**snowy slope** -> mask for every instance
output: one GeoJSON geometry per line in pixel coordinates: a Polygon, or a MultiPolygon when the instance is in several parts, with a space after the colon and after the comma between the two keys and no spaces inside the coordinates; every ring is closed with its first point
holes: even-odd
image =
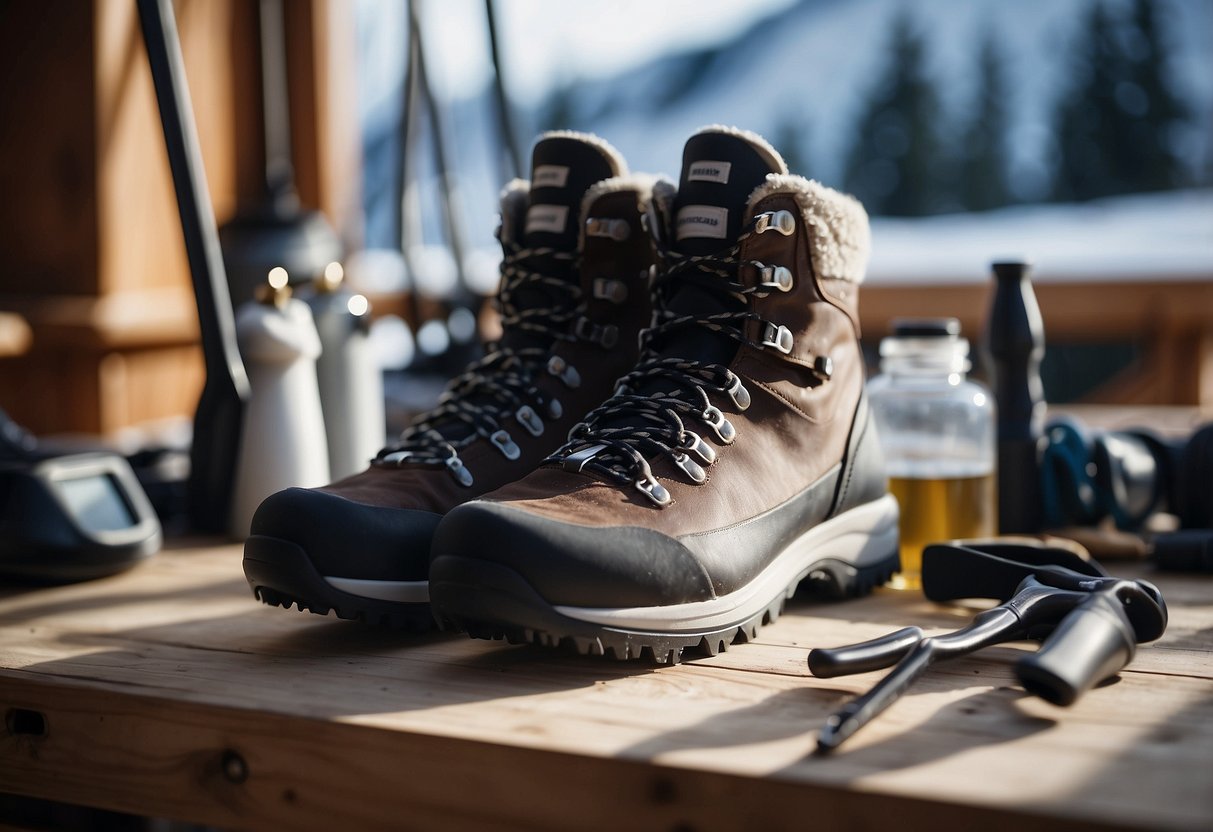
{"type": "MultiPolygon", "coordinates": [[[[584,84],[577,94],[584,97],[585,129],[600,131],[620,148],[636,168],[670,172],[677,170],[682,140],[699,125],[719,122],[732,123],[775,136],[783,126],[807,127],[805,148],[812,170],[803,172],[827,182],[837,182],[857,112],[883,64],[890,20],[897,11],[908,8],[928,43],[930,70],[951,116],[962,114],[972,95],[977,44],[986,32],[995,32],[1006,60],[1014,121],[1015,174],[1024,197],[1036,196],[1043,185],[1049,152],[1048,117],[1067,76],[1067,53],[1090,0],[916,0],[807,0],[730,41],[687,95],[652,106],[670,77],[681,77],[698,56],[668,56],[613,78],[584,84]],[[615,105],[608,113],[596,114],[605,100],[615,105]]],[[[1204,130],[1194,130],[1189,138],[1199,159],[1208,159],[1213,100],[1213,5],[1208,0],[1172,0],[1166,22],[1175,53],[1171,71],[1197,105],[1204,130]]]]}
{"type": "Polygon", "coordinates": [[[1020,206],[981,213],[905,219],[879,218],[872,221],[872,256],[868,271],[868,284],[914,283],[932,285],[986,281],[990,261],[1023,258],[1035,264],[1033,280],[1047,282],[1056,279],[1073,281],[1152,277],[1188,281],[1213,281],[1213,189],[1117,197],[1080,204],[1020,206]]]}

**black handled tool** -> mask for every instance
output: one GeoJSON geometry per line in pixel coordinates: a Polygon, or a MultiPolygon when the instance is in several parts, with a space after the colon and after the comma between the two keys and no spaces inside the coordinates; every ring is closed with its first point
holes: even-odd
{"type": "Polygon", "coordinates": [[[895,701],[935,661],[961,656],[995,644],[1030,638],[1047,638],[1039,651],[1016,662],[1016,675],[1026,690],[1056,704],[1070,705],[1086,690],[1120,670],[1133,658],[1136,644],[1157,639],[1166,628],[1166,606],[1157,588],[1147,582],[1123,580],[1108,576],[1094,563],[1081,560],[1071,552],[1043,547],[1000,545],[977,547],[934,545],[924,552],[923,579],[926,596],[938,601],[986,597],[1002,600],[1003,604],[978,614],[970,625],[951,633],[925,639],[915,626],[880,638],[848,647],[811,650],[808,661],[814,676],[831,677],[896,666],[873,688],[830,717],[818,737],[819,750],[830,752],[895,701]]]}
{"type": "Polygon", "coordinates": [[[136,0],[161,117],[198,310],[207,378],[194,417],[187,498],[191,523],[197,531],[226,531],[245,404],[248,398],[248,381],[236,342],[234,320],[214,216],[205,179],[202,159],[185,77],[184,66],[171,0],[136,0]]]}

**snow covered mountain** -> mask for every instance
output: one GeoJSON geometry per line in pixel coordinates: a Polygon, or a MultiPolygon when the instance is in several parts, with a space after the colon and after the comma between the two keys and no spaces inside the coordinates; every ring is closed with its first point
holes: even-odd
{"type": "MultiPolygon", "coordinates": [[[[799,172],[838,186],[859,111],[885,62],[891,23],[897,12],[907,11],[926,41],[931,74],[949,119],[962,118],[974,95],[978,46],[989,33],[996,38],[1005,61],[1013,126],[1011,176],[1016,195],[1027,202],[1044,196],[1054,152],[1050,120],[1059,95],[1070,81],[1072,46],[1094,0],[805,0],[756,21],[714,47],[664,55],[611,77],[580,80],[573,74],[553,78],[554,102],[566,108],[568,126],[601,134],[621,150],[634,169],[677,174],[683,141],[698,127],[713,123],[735,124],[767,135],[799,172]]],[[[1170,51],[1168,68],[1172,83],[1194,112],[1191,127],[1174,139],[1192,171],[1213,172],[1213,0],[1161,0],[1159,17],[1170,51]]],[[[492,220],[500,175],[494,161],[496,141],[487,91],[475,98],[447,102],[453,157],[458,163],[466,228],[471,244],[492,247],[492,220]]],[[[385,215],[395,161],[394,111],[381,109],[365,118],[369,242],[384,245],[391,219],[385,215]]],[[[521,112],[519,122],[536,129],[543,113],[521,112]]],[[[1127,8],[1129,0],[1104,0],[1117,8],[1127,8]]]]}
{"type": "MultiPolygon", "coordinates": [[[[1021,199],[1040,196],[1049,172],[1050,116],[1070,73],[1070,49],[1092,0],[867,0],[804,0],[740,33],[715,50],[665,56],[613,78],[575,84],[568,96],[574,123],[610,138],[637,169],[676,172],[684,138],[702,124],[730,123],[758,131],[773,139],[790,157],[807,161],[805,174],[837,184],[858,112],[884,63],[891,21],[899,11],[907,11],[925,40],[930,58],[929,69],[949,118],[961,117],[973,98],[978,46],[989,32],[996,38],[1005,62],[1012,96],[1012,176],[1021,199]]],[[[1197,114],[1189,134],[1177,138],[1194,170],[1207,170],[1213,151],[1213,3],[1203,0],[1171,0],[1160,8],[1165,39],[1173,47],[1169,69],[1172,81],[1197,114]]]]}

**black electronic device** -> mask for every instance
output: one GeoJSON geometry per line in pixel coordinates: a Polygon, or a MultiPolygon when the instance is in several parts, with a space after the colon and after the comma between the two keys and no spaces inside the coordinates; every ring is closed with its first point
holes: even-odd
{"type": "Polygon", "coordinates": [[[162,539],[161,526],[130,466],[121,456],[106,452],[50,454],[0,412],[0,580],[47,583],[71,582],[106,576],[129,568],[159,550],[162,539]]]}
{"type": "Polygon", "coordinates": [[[1040,464],[1040,497],[1045,527],[1093,526],[1110,517],[1121,530],[1138,531],[1152,514],[1162,509],[1176,515],[1185,530],[1207,530],[1213,527],[1213,504],[1207,484],[1213,480],[1213,424],[1204,425],[1187,438],[1167,441],[1146,429],[1119,431],[1089,431],[1074,419],[1058,418],[1047,426],[1040,464]]]}

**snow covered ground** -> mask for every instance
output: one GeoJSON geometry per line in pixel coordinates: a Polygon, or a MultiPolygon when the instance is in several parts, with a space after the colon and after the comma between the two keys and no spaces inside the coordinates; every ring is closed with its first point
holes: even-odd
{"type": "Polygon", "coordinates": [[[1033,275],[1036,281],[1108,280],[1149,277],[1171,280],[1213,281],[1213,189],[1116,197],[1082,204],[1020,206],[983,213],[950,215],[910,219],[875,218],[872,223],[872,252],[867,281],[870,286],[912,282],[933,285],[987,281],[990,261],[1025,258],[1035,264],[1033,275]]]}

